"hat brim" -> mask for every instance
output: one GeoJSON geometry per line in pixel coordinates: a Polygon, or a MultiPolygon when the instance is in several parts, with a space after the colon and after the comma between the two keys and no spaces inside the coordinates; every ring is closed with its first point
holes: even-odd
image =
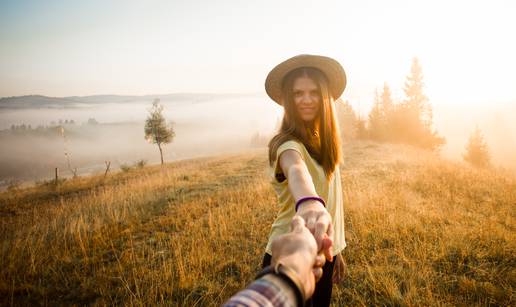
{"type": "Polygon", "coordinates": [[[301,55],[295,56],[282,62],[272,69],[267,76],[265,83],[265,89],[268,95],[272,100],[281,105],[282,103],[281,99],[282,83],[285,76],[291,71],[300,67],[313,67],[323,72],[326,76],[328,80],[329,90],[334,100],[337,100],[342,94],[346,86],[347,81],[345,72],[340,63],[333,59],[325,56],[303,54],[301,55]]]}

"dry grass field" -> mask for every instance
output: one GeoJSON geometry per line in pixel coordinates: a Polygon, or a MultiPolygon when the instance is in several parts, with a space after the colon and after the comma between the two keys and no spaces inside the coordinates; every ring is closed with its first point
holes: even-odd
{"type": "MultiPolygon", "coordinates": [[[[0,194],[0,305],[144,305],[211,306],[219,305],[249,282],[259,269],[270,225],[276,213],[275,196],[267,178],[266,150],[258,150],[237,155],[198,159],[142,168],[114,174],[68,180],[58,185],[42,184],[32,188],[8,191],[0,194]]],[[[430,154],[409,147],[362,142],[345,145],[345,163],[342,167],[348,248],[344,252],[347,275],[344,283],[334,287],[334,305],[443,306],[449,305],[470,306],[479,305],[514,306],[516,283],[516,177],[499,170],[478,170],[441,160],[430,154]]]]}

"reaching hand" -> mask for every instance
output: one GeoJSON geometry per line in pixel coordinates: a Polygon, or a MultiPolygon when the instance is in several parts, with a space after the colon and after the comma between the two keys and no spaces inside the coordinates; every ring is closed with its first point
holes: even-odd
{"type": "Polygon", "coordinates": [[[313,236],[305,226],[305,221],[299,217],[294,217],[291,226],[291,232],[280,236],[272,242],[272,258],[271,263],[273,266],[278,262],[294,270],[298,275],[304,288],[305,293],[307,297],[311,296],[315,289],[315,282],[321,278],[323,273],[322,268],[325,262],[325,257],[321,254],[317,255],[317,245],[313,236]]]}
{"type": "Polygon", "coordinates": [[[333,231],[332,219],[326,208],[317,201],[307,201],[300,205],[296,215],[302,218],[306,222],[306,226],[313,235],[317,244],[317,251],[323,253],[328,261],[332,261],[333,231]]]}

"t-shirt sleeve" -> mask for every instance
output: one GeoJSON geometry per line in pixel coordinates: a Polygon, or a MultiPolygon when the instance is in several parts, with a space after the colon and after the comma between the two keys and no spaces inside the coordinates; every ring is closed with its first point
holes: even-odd
{"type": "Polygon", "coordinates": [[[302,146],[298,142],[291,140],[285,142],[278,147],[276,155],[276,159],[274,162],[272,167],[274,179],[278,181],[279,182],[283,182],[286,178],[286,176],[284,175],[279,162],[279,158],[284,151],[291,149],[297,151],[301,156],[304,160],[302,146]]]}

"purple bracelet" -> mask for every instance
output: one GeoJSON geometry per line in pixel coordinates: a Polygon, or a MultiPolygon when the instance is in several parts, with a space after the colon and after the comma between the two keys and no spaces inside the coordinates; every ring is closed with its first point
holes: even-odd
{"type": "Polygon", "coordinates": [[[304,197],[300,199],[296,202],[295,208],[295,212],[297,212],[298,211],[298,207],[304,202],[310,200],[314,200],[318,201],[326,208],[324,200],[322,198],[313,196],[309,196],[311,197],[304,197]]]}

